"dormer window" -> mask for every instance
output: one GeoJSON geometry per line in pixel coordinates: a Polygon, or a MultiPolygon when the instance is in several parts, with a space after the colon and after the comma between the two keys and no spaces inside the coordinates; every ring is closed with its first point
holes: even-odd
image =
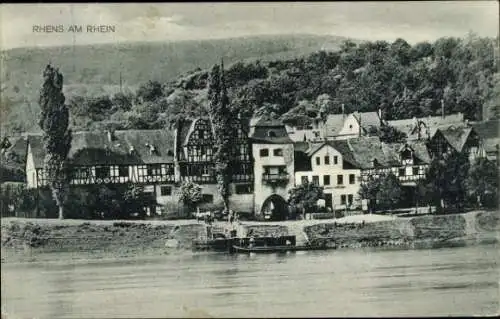
{"type": "Polygon", "coordinates": [[[129,153],[130,155],[134,155],[135,151],[135,149],[132,145],[129,149],[129,153]]]}
{"type": "Polygon", "coordinates": [[[374,168],[378,166],[378,162],[377,159],[374,158],[372,161],[372,167],[374,168]]]}
{"type": "Polygon", "coordinates": [[[268,131],[267,135],[269,136],[267,137],[276,137],[276,133],[273,131],[268,131]]]}

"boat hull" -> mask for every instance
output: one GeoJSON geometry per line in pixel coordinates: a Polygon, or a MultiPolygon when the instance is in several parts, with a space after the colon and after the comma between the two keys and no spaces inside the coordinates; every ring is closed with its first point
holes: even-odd
{"type": "Polygon", "coordinates": [[[329,247],[319,246],[284,246],[262,247],[243,247],[234,245],[232,251],[238,253],[274,253],[287,252],[304,251],[317,250],[321,250],[334,249],[329,247]]]}

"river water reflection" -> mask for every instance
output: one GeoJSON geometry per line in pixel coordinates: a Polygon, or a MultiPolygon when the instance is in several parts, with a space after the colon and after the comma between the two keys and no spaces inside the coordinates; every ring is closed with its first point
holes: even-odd
{"type": "Polygon", "coordinates": [[[55,262],[38,262],[2,265],[2,311],[9,318],[42,318],[167,317],[190,317],[210,316],[214,317],[355,316],[479,315],[499,313],[499,244],[422,250],[396,250],[378,251],[358,250],[301,252],[283,255],[236,255],[214,254],[192,255],[171,255],[154,258],[55,262]]]}

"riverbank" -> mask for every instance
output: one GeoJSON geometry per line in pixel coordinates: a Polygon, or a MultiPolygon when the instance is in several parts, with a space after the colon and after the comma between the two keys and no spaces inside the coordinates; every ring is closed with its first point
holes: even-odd
{"type": "MultiPolygon", "coordinates": [[[[191,220],[169,221],[99,221],[3,218],[1,222],[1,234],[2,262],[31,260],[63,253],[71,258],[93,258],[180,253],[189,251],[193,240],[202,240],[207,238],[207,229],[204,223],[191,220]]],[[[341,248],[350,248],[397,245],[412,245],[416,243],[432,243],[459,240],[466,240],[471,243],[479,243],[485,241],[497,241],[500,237],[500,211],[476,211],[462,214],[435,216],[401,217],[370,215],[351,216],[334,220],[314,220],[271,222],[243,222],[237,228],[238,236],[245,236],[251,233],[255,236],[267,236],[296,235],[298,244],[321,241],[329,245],[341,248]]],[[[225,223],[215,223],[216,227],[224,227],[225,223]]]]}

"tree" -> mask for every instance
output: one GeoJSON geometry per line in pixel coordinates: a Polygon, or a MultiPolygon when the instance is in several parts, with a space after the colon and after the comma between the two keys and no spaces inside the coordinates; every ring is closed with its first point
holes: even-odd
{"type": "Polygon", "coordinates": [[[385,143],[402,143],[406,142],[407,135],[405,133],[398,130],[392,126],[384,124],[382,124],[379,130],[378,134],[381,141],[385,143]]]}
{"type": "Polygon", "coordinates": [[[498,167],[492,162],[485,158],[478,158],[470,168],[466,183],[467,183],[467,189],[468,195],[476,199],[478,206],[495,206],[497,203],[496,199],[498,191],[498,180],[499,176],[498,167]]]}
{"type": "Polygon", "coordinates": [[[428,186],[430,192],[436,194],[436,203],[439,208],[445,208],[451,204],[455,206],[455,208],[460,209],[464,207],[466,196],[466,182],[469,169],[469,161],[466,155],[452,150],[451,152],[443,154],[443,158],[434,158],[430,165],[426,175],[426,183],[428,186]]]}
{"type": "Polygon", "coordinates": [[[142,102],[152,102],[163,96],[163,90],[164,88],[162,84],[157,81],[153,81],[149,80],[148,82],[140,86],[137,92],[137,98],[142,102]]]}
{"type": "Polygon", "coordinates": [[[380,207],[384,209],[388,209],[390,210],[394,209],[397,204],[401,201],[402,191],[401,185],[397,177],[392,173],[388,174],[383,176],[382,175],[377,194],[377,202],[380,207]]]}
{"type": "Polygon", "coordinates": [[[138,212],[140,218],[144,218],[144,208],[146,204],[146,196],[144,192],[144,186],[142,185],[131,184],[125,191],[123,196],[124,201],[123,210],[126,216],[120,216],[122,217],[129,218],[138,212]]]}
{"type": "Polygon", "coordinates": [[[64,218],[64,207],[69,189],[70,176],[68,170],[67,159],[71,144],[72,137],[71,130],[68,129],[69,121],[69,112],[68,108],[65,104],[65,97],[62,92],[63,84],[63,77],[61,73],[48,64],[43,73],[43,77],[44,81],[40,93],[39,103],[41,110],[39,125],[44,133],[43,137],[46,154],[44,165],[44,170],[55,200],[58,207],[60,220],[64,218]]]}
{"type": "Polygon", "coordinates": [[[231,122],[232,120],[232,115],[229,108],[229,102],[225,85],[223,64],[221,62],[221,66],[214,65],[210,75],[208,91],[209,98],[210,118],[216,149],[214,153],[215,171],[219,194],[220,194],[223,200],[225,212],[229,210],[229,201],[230,191],[229,187],[231,182],[232,170],[231,164],[233,157],[233,147],[235,135],[231,122]]]}
{"type": "Polygon", "coordinates": [[[380,179],[374,177],[370,175],[367,182],[361,184],[361,186],[359,192],[360,197],[368,200],[368,210],[371,214],[372,213],[376,210],[377,193],[378,194],[380,187],[380,179]]]}
{"type": "Polygon", "coordinates": [[[302,207],[303,219],[307,213],[312,213],[313,209],[317,207],[317,201],[320,199],[324,199],[324,189],[320,186],[313,183],[306,182],[306,183],[297,186],[289,190],[289,197],[288,202],[292,205],[298,205],[302,207]]]}
{"type": "Polygon", "coordinates": [[[189,209],[196,209],[197,204],[201,201],[202,197],[202,187],[199,185],[191,181],[187,181],[183,183],[182,182],[180,189],[179,196],[180,194],[179,200],[185,204],[189,209]]]}

